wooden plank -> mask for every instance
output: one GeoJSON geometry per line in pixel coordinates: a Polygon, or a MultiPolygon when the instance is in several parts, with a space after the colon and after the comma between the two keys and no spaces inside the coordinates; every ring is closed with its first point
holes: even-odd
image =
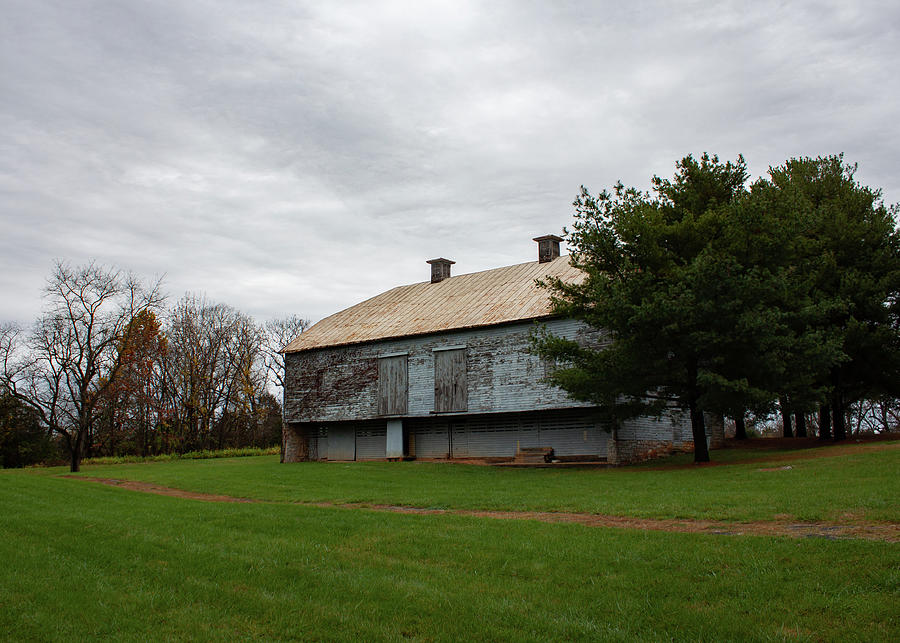
{"type": "Polygon", "coordinates": [[[408,358],[404,355],[381,358],[378,361],[378,415],[396,415],[408,413],[408,358]]]}
{"type": "Polygon", "coordinates": [[[467,410],[467,381],[466,348],[456,350],[444,350],[434,353],[435,373],[435,411],[439,413],[444,412],[458,412],[467,410]]]}

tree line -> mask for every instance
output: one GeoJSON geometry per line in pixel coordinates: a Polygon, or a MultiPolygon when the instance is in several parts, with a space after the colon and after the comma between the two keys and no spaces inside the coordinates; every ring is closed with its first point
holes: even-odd
{"type": "Polygon", "coordinates": [[[882,430],[896,430],[900,380],[900,235],[897,228],[898,205],[884,206],[880,191],[861,184],[855,177],[857,169],[840,155],[788,160],[751,184],[743,156],[727,163],[705,153],[699,160],[689,155],[677,163],[673,179],[654,177],[650,192],[617,185],[594,196],[584,186],[574,202],[574,223],[565,232],[573,263],[586,274],[582,283],[547,282],[557,312],[605,331],[604,346],[586,346],[544,332],[534,335],[535,351],[561,365],[550,378],[576,398],[594,403],[603,408],[613,429],[624,419],[677,406],[690,414],[697,462],[708,461],[704,415],[713,414],[733,418],[738,437],[746,437],[745,418],[780,413],[784,436],[806,435],[809,416],[822,439],[845,439],[849,420],[883,423],[882,430]]]}
{"type": "Polygon", "coordinates": [[[170,307],[159,283],[145,283],[133,274],[93,263],[75,267],[58,262],[46,283],[44,312],[29,330],[8,323],[0,326],[0,450],[4,466],[19,466],[52,458],[62,450],[74,472],[84,457],[134,455],[140,456],[248,446],[273,446],[281,441],[281,402],[273,392],[283,385],[283,359],[279,350],[307,327],[309,322],[294,315],[260,324],[234,307],[189,294],[170,307]]]}

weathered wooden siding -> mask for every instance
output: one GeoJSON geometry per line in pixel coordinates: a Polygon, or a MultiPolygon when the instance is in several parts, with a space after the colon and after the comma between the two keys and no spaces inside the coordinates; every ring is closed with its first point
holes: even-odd
{"type": "Polygon", "coordinates": [[[659,417],[651,417],[647,416],[626,420],[618,430],[618,440],[640,440],[669,442],[678,447],[687,442],[693,443],[689,421],[686,425],[684,420],[689,419],[685,413],[677,409],[670,409],[659,417]]]}
{"type": "Polygon", "coordinates": [[[609,442],[610,447],[607,454],[607,460],[612,463],[621,464],[645,460],[680,451],[691,451],[694,447],[689,413],[680,409],[672,407],[659,417],[639,417],[623,422],[616,432],[616,439],[609,442]]]}
{"type": "Polygon", "coordinates": [[[403,419],[332,423],[312,429],[313,425],[289,425],[287,461],[318,458],[348,460],[353,452],[357,460],[392,458],[386,451],[387,437],[386,425],[399,422],[408,439],[408,455],[417,458],[513,458],[520,447],[550,447],[557,457],[578,457],[597,460],[606,457],[609,434],[592,409],[567,409],[519,413],[439,416],[403,419]],[[299,452],[296,431],[304,432],[309,452],[299,452]],[[355,447],[347,442],[355,435],[355,447]]]}
{"type": "MultiPolygon", "coordinates": [[[[542,381],[546,373],[546,366],[541,359],[529,352],[529,336],[534,324],[522,323],[327,349],[286,354],[285,418],[289,422],[322,422],[360,420],[382,417],[378,407],[378,357],[407,353],[408,403],[405,417],[429,417],[435,413],[435,349],[465,345],[467,412],[472,413],[490,413],[578,407],[588,406],[570,400],[563,391],[542,381]]],[[[557,335],[592,343],[599,342],[599,335],[575,320],[559,319],[546,322],[549,329],[557,335]]]]}
{"type": "MultiPolygon", "coordinates": [[[[606,457],[608,433],[590,410],[573,409],[532,413],[472,416],[453,416],[449,418],[449,438],[451,454],[455,458],[478,457],[496,457],[513,458],[520,447],[551,447],[556,456],[606,457]]],[[[412,421],[409,429],[416,437],[423,428],[427,432],[429,428],[426,420],[423,426],[412,421]]]]}

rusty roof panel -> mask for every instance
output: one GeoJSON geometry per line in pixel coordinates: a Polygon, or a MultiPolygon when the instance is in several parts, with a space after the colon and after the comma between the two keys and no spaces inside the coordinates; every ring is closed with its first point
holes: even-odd
{"type": "Polygon", "coordinates": [[[423,282],[394,288],[328,317],[314,325],[284,348],[285,353],[312,349],[505,323],[545,317],[551,313],[548,292],[536,285],[535,280],[551,276],[570,282],[581,281],[583,273],[571,266],[567,257],[560,257],[550,262],[533,262],[451,277],[437,283],[423,282]]]}

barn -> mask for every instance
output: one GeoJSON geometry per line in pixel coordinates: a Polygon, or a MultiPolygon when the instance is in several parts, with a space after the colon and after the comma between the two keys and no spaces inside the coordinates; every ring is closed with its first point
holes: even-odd
{"type": "Polygon", "coordinates": [[[555,460],[584,460],[620,463],[638,460],[658,453],[693,449],[690,427],[686,414],[675,410],[659,418],[636,418],[611,432],[591,405],[569,399],[565,392],[544,381],[549,368],[553,367],[531,352],[529,338],[538,321],[554,333],[589,344],[602,343],[601,334],[577,321],[552,315],[548,293],[535,282],[548,276],[573,281],[583,277],[559,251],[560,237],[549,235],[538,237],[537,261],[451,277],[452,260],[430,259],[431,280],[397,287],[335,314],[315,324],[285,347],[285,461],[325,460],[513,458],[524,453],[551,452],[555,460]]]}

